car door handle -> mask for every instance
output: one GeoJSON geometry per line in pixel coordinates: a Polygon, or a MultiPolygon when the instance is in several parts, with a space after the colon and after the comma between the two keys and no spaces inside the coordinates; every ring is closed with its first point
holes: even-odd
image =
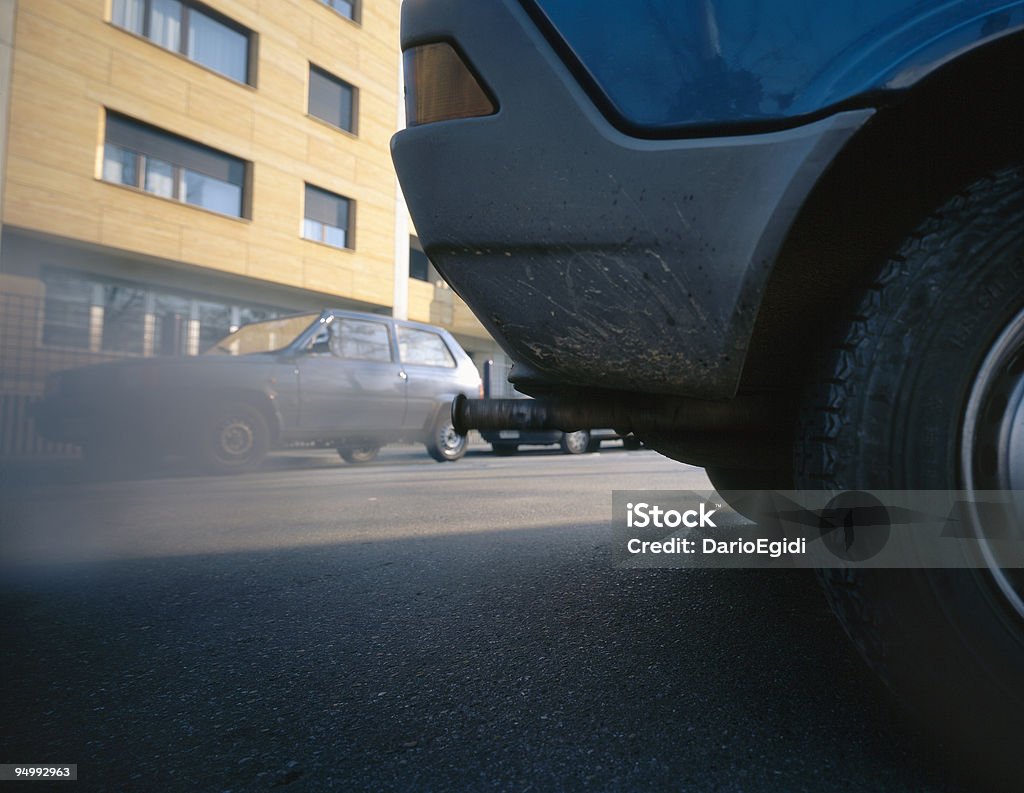
{"type": "Polygon", "coordinates": [[[408,374],[404,371],[399,371],[398,376],[400,378],[404,380],[408,380],[408,374]]]}

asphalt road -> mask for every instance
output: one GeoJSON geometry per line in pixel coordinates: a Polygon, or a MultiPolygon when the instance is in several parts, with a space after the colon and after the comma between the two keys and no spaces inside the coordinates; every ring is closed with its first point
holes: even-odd
{"type": "Polygon", "coordinates": [[[75,481],[74,471],[6,472],[0,491],[0,604],[3,616],[0,649],[0,762],[78,763],[79,780],[59,789],[129,791],[587,790],[632,791],[953,791],[931,754],[854,655],[807,572],[618,570],[610,562],[611,490],[619,488],[710,488],[702,471],[667,461],[652,452],[609,451],[575,458],[544,452],[497,459],[477,449],[457,464],[437,465],[418,449],[387,450],[369,467],[346,466],[327,453],[286,455],[251,476],[206,479],[177,476],[116,482],[75,481]]]}

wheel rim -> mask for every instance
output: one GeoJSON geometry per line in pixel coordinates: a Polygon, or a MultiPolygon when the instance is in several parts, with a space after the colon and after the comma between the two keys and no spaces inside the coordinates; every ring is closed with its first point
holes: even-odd
{"type": "Polygon", "coordinates": [[[442,428],[439,434],[440,449],[446,454],[454,454],[459,452],[463,446],[466,440],[466,436],[460,435],[456,432],[453,424],[449,423],[442,428]]]}
{"type": "Polygon", "coordinates": [[[367,444],[350,447],[349,452],[353,460],[359,461],[368,462],[374,459],[378,453],[379,447],[371,444],[367,444]]]}
{"type": "Polygon", "coordinates": [[[565,443],[567,448],[574,453],[582,453],[587,447],[589,440],[589,436],[587,432],[583,431],[578,431],[565,434],[565,443]]]}
{"type": "MultiPolygon", "coordinates": [[[[990,349],[979,371],[965,411],[961,466],[966,489],[970,492],[989,490],[1017,490],[1016,501],[1008,508],[1013,511],[1009,525],[1021,526],[1024,508],[1020,494],[1024,489],[1024,309],[1012,320],[990,349]]],[[[999,590],[1020,618],[1024,619],[1024,571],[1004,565],[1001,551],[983,537],[979,537],[979,545],[987,568],[999,590]]]]}
{"type": "Polygon", "coordinates": [[[219,441],[218,448],[223,458],[227,460],[236,461],[248,457],[252,452],[255,445],[255,435],[251,426],[240,418],[230,418],[221,424],[219,431],[219,441]]]}

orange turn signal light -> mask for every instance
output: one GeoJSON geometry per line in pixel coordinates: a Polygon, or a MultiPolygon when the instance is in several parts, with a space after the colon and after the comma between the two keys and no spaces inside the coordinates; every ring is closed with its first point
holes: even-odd
{"type": "Polygon", "coordinates": [[[446,120],[493,115],[496,111],[496,106],[458,52],[449,43],[434,43],[415,47],[406,50],[403,57],[406,87],[406,112],[408,127],[446,120]]]}

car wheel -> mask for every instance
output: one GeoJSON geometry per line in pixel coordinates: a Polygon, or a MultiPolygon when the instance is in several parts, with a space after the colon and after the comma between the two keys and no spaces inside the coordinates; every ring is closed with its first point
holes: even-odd
{"type": "Polygon", "coordinates": [[[467,436],[457,433],[454,426],[449,412],[442,410],[425,445],[428,453],[433,459],[439,462],[446,462],[455,461],[463,457],[467,451],[468,441],[467,436]]]}
{"type": "Polygon", "coordinates": [[[630,435],[622,438],[623,449],[630,451],[635,451],[643,448],[643,444],[640,439],[630,435]]]}
{"type": "Polygon", "coordinates": [[[591,448],[591,440],[589,431],[583,430],[564,433],[560,442],[560,447],[563,453],[577,455],[596,450],[591,448]]]}
{"type": "Polygon", "coordinates": [[[492,443],[492,452],[497,456],[510,456],[515,455],[518,451],[518,445],[513,443],[492,443]]]}
{"type": "MultiPolygon", "coordinates": [[[[897,255],[886,262],[859,302],[801,416],[796,446],[797,485],[801,488],[903,490],[955,490],[1018,489],[1024,487],[1024,169],[1010,169],[976,183],[938,210],[908,238],[897,255]]],[[[975,760],[978,767],[999,785],[1018,790],[1024,767],[1018,748],[1024,735],[1024,574],[1002,568],[996,555],[986,555],[986,569],[824,570],[820,574],[828,600],[860,652],[897,694],[975,760]]]]}
{"type": "Polygon", "coordinates": [[[262,461],[269,449],[270,435],[268,424],[260,409],[243,402],[228,402],[220,405],[208,414],[202,426],[198,444],[200,461],[207,470],[218,474],[240,473],[254,469],[262,461]]]}
{"type": "Polygon", "coordinates": [[[367,443],[338,446],[337,450],[340,457],[346,462],[352,464],[364,464],[369,463],[377,458],[381,447],[377,445],[367,443]]]}

